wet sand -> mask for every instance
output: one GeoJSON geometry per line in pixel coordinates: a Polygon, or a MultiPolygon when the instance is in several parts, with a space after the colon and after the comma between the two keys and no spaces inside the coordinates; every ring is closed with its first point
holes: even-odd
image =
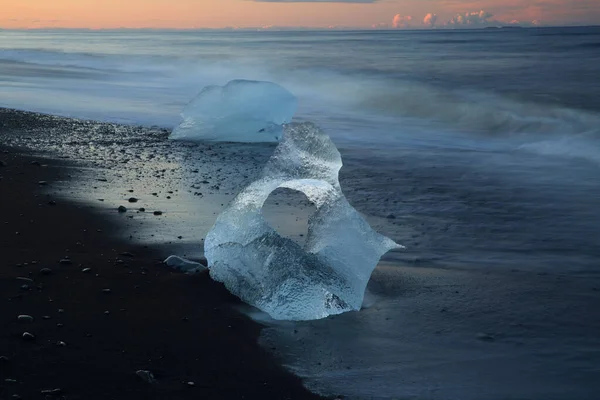
{"type": "MultiPolygon", "coordinates": [[[[38,398],[48,394],[52,398],[85,399],[301,399],[318,398],[304,389],[300,380],[284,370],[256,341],[262,327],[236,310],[241,302],[206,275],[188,276],[170,270],[161,263],[169,249],[134,244],[123,239],[123,228],[102,213],[80,203],[68,201],[68,186],[77,184],[72,177],[75,161],[37,157],[22,150],[0,146],[0,203],[2,210],[0,237],[1,258],[0,271],[0,398],[38,398]],[[157,381],[149,383],[137,375],[136,371],[151,371],[157,381]],[[25,317],[19,322],[18,315],[32,316],[33,320],[25,317]],[[48,191],[55,184],[61,189],[48,191]],[[64,191],[60,197],[51,194],[64,191]]],[[[4,134],[41,125],[34,115],[2,110],[0,128],[4,134]]]]}

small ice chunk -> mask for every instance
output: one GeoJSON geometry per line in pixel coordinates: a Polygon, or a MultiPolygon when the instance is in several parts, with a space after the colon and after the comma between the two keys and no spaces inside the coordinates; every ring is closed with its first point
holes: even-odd
{"type": "Polygon", "coordinates": [[[170,138],[184,140],[243,142],[275,142],[280,139],[283,125],[290,122],[297,109],[297,100],[295,96],[281,86],[271,82],[240,80],[234,80],[223,86],[208,86],[203,89],[198,96],[187,105],[181,115],[184,121],[172,131],[170,138]]]}
{"type": "Polygon", "coordinates": [[[234,294],[246,302],[266,312],[275,319],[288,320],[312,320],[361,308],[367,283],[381,256],[389,250],[402,247],[390,239],[375,232],[363,218],[347,201],[341,190],[337,175],[342,165],[341,155],[329,137],[312,123],[287,125],[282,139],[259,179],[242,190],[218,219],[206,238],[205,249],[211,277],[221,282],[234,294]],[[283,237],[266,222],[262,214],[262,206],[272,191],[281,187],[303,192],[316,207],[316,213],[309,219],[306,243],[303,248],[293,241],[283,237]]]}
{"type": "Polygon", "coordinates": [[[172,255],[167,258],[163,263],[170,267],[179,270],[188,274],[194,274],[202,272],[208,269],[203,265],[197,262],[192,261],[176,256],[172,255]]]}

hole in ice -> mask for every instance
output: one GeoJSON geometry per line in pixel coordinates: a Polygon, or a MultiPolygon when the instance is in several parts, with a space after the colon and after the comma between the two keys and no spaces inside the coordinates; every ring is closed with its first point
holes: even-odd
{"type": "Polygon", "coordinates": [[[286,188],[278,188],[270,194],[262,209],[263,216],[266,222],[280,234],[281,236],[292,240],[301,246],[305,244],[308,228],[308,220],[316,212],[316,207],[307,198],[302,192],[286,188]]]}

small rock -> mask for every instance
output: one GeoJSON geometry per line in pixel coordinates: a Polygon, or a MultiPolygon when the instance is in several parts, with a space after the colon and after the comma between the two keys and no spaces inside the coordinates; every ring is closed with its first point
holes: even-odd
{"type": "Polygon", "coordinates": [[[52,274],[53,271],[49,268],[44,268],[40,270],[40,273],[44,275],[48,275],[52,274]]]}
{"type": "Polygon", "coordinates": [[[127,208],[123,206],[119,206],[117,210],[118,210],[119,213],[122,213],[127,212],[127,208]]]}
{"type": "Polygon", "coordinates": [[[17,394],[14,394],[10,397],[14,400],[21,400],[22,398],[21,396],[17,394]]]}
{"type": "Polygon", "coordinates": [[[128,252],[123,252],[118,255],[120,255],[125,257],[129,257],[132,258],[136,256],[132,253],[128,252]]]}
{"type": "Polygon", "coordinates": [[[66,347],[66,343],[62,341],[59,341],[55,344],[59,347],[66,347]]]}
{"type": "Polygon", "coordinates": [[[143,208],[139,208],[139,212],[145,212],[146,210],[146,209],[142,207],[143,208]]]}
{"type": "Polygon", "coordinates": [[[9,358],[5,356],[0,356],[0,363],[5,363],[9,362],[9,358]]]}
{"type": "Polygon", "coordinates": [[[27,341],[31,341],[35,340],[35,335],[32,334],[28,332],[24,332],[22,335],[22,339],[27,341]]]}
{"type": "Polygon", "coordinates": [[[152,372],[145,370],[138,370],[137,372],[136,370],[136,375],[146,382],[150,384],[152,384],[156,382],[156,380],[153,375],[152,372]]]}
{"type": "Polygon", "coordinates": [[[18,380],[12,379],[7,378],[6,380],[5,378],[5,382],[10,384],[14,384],[18,382],[16,381],[18,380]]]}
{"type": "Polygon", "coordinates": [[[86,268],[82,269],[83,274],[84,273],[87,273],[91,271],[91,268],[86,268]]]}
{"type": "Polygon", "coordinates": [[[111,293],[112,291],[111,289],[107,288],[102,290],[104,291],[102,292],[107,293],[111,293]]]}
{"type": "Polygon", "coordinates": [[[17,318],[18,321],[24,323],[30,323],[34,321],[34,319],[32,316],[28,315],[19,315],[17,318]]]}
{"type": "Polygon", "coordinates": [[[70,265],[74,262],[68,258],[64,258],[59,261],[59,264],[64,265],[70,265]]]}
{"type": "Polygon", "coordinates": [[[1,160],[0,161],[0,167],[5,167],[7,166],[6,162],[5,162],[1,160]]]}
{"type": "Polygon", "coordinates": [[[42,390],[41,393],[42,395],[55,396],[59,395],[63,393],[63,390],[59,388],[55,388],[57,389],[50,389],[42,390]]]}
{"type": "Polygon", "coordinates": [[[132,197],[127,200],[131,203],[135,203],[138,202],[138,199],[134,197],[132,197]]]}
{"type": "Polygon", "coordinates": [[[46,185],[47,183],[47,181],[39,181],[38,184],[41,185],[46,185]]]}
{"type": "Polygon", "coordinates": [[[189,387],[193,387],[195,386],[195,382],[191,381],[187,382],[187,384],[189,387]]]}
{"type": "Polygon", "coordinates": [[[41,163],[38,161],[31,161],[30,164],[31,165],[41,166],[41,163]]]}
{"type": "Polygon", "coordinates": [[[159,216],[163,214],[163,212],[161,211],[154,211],[154,212],[153,214],[157,216],[159,216]]]}
{"type": "Polygon", "coordinates": [[[387,219],[396,219],[396,216],[393,214],[389,214],[387,217],[387,219]]]}
{"type": "Polygon", "coordinates": [[[48,205],[55,206],[57,203],[54,201],[52,200],[48,202],[48,205]]]}

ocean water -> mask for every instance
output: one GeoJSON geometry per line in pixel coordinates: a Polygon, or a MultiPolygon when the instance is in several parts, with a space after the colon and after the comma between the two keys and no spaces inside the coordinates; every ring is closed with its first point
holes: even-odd
{"type": "MultiPolygon", "coordinates": [[[[298,121],[314,121],[333,137],[344,159],[340,182],[348,199],[376,229],[407,247],[405,251],[389,253],[373,276],[364,310],[316,322],[290,324],[276,323],[250,309],[249,314],[267,324],[261,341],[316,390],[361,399],[594,399],[600,389],[597,379],[600,360],[600,210],[600,27],[448,31],[290,32],[142,31],[0,31],[0,106],[95,120],[170,129],[178,123],[180,109],[206,85],[241,79],[272,80],[299,96],[298,121]]],[[[112,186],[131,187],[143,198],[160,189],[178,201],[156,200],[153,205],[167,211],[164,225],[152,225],[153,240],[179,235],[197,242],[204,237],[222,206],[258,171],[273,149],[268,146],[210,145],[190,146],[168,142],[163,131],[147,133],[108,126],[89,134],[89,125],[55,130],[49,122],[48,135],[2,139],[87,160],[107,175],[116,170],[112,186]]],[[[265,209],[275,214],[273,225],[297,240],[311,211],[299,198],[284,198],[270,201],[265,209]]],[[[86,194],[112,201],[99,183],[86,194]]],[[[140,227],[134,236],[150,240],[140,227]]]]}

